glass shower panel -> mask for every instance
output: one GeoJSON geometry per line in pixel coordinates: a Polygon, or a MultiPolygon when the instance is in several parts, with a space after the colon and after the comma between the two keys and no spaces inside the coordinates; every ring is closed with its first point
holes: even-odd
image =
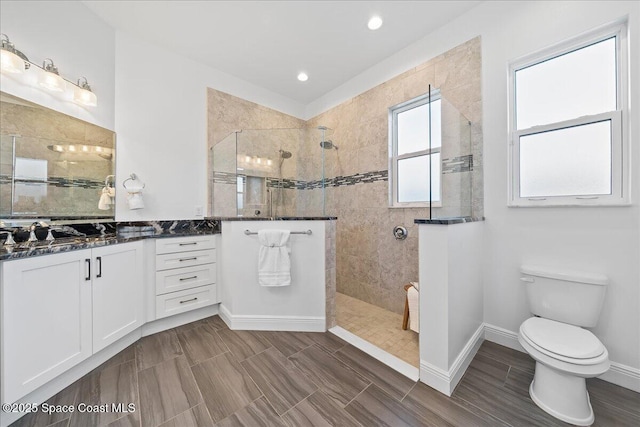
{"type": "Polygon", "coordinates": [[[311,216],[321,216],[324,211],[324,199],[322,158],[320,144],[322,138],[318,129],[295,128],[281,129],[246,129],[232,134],[212,147],[211,172],[212,203],[211,210],[213,216],[222,217],[236,216],[264,218],[311,216]]]}
{"type": "MultiPolygon", "coordinates": [[[[440,133],[441,146],[440,159],[440,171],[436,176],[432,175],[431,180],[432,187],[440,187],[440,206],[431,208],[431,218],[460,217],[467,217],[472,216],[473,168],[473,159],[470,122],[447,98],[445,93],[441,93],[440,106],[440,120],[430,128],[432,133],[440,133]]],[[[439,139],[434,135],[433,140],[439,139]]],[[[435,166],[432,172],[436,172],[435,166]]]]}
{"type": "Polygon", "coordinates": [[[239,205],[241,210],[243,206],[236,202],[243,197],[244,187],[244,181],[243,177],[238,175],[236,160],[236,147],[237,133],[233,132],[211,148],[211,156],[210,160],[211,168],[210,182],[211,196],[211,206],[210,211],[212,216],[221,217],[237,217],[239,205]]]}

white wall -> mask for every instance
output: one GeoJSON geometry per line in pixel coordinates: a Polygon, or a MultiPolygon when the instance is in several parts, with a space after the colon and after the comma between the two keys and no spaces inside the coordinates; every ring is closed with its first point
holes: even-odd
{"type": "Polygon", "coordinates": [[[325,331],[325,221],[222,221],[220,264],[221,313],[232,329],[325,331]],[[287,229],[291,231],[313,230],[311,235],[290,235],[291,285],[284,287],[262,287],[258,285],[258,255],[260,246],[257,235],[244,235],[246,229],[256,232],[263,229],[287,229]]]}
{"type": "MultiPolygon", "coordinates": [[[[292,115],[301,115],[302,106],[288,99],[221,72],[175,54],[122,32],[116,32],[116,107],[117,163],[116,174],[120,182],[132,173],[136,173],[146,185],[144,192],[145,209],[132,211],[127,208],[124,190],[117,193],[116,219],[120,221],[136,220],[185,219],[197,218],[195,207],[200,205],[207,213],[207,119],[206,88],[211,87],[292,115]]],[[[119,183],[118,190],[123,189],[119,183]]]]}
{"type": "MultiPolygon", "coordinates": [[[[1,75],[0,80],[0,89],[5,92],[114,131],[114,105],[115,31],[80,2],[24,1],[3,1],[0,8],[0,22],[1,32],[7,34],[18,50],[26,54],[30,61],[40,66],[45,58],[51,58],[59,69],[60,75],[75,83],[80,76],[86,77],[98,99],[98,107],[83,107],[59,95],[55,95],[37,86],[36,79],[41,70],[33,66],[18,80],[1,75]]],[[[69,85],[69,94],[73,86],[69,85]]]]}

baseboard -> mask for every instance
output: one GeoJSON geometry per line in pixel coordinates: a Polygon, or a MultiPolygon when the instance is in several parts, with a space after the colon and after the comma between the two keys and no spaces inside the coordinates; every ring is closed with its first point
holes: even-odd
{"type": "Polygon", "coordinates": [[[379,361],[383,363],[403,375],[414,381],[419,380],[419,369],[363,339],[339,326],[335,326],[330,329],[330,332],[379,361]]]}
{"type": "Polygon", "coordinates": [[[607,372],[599,377],[600,379],[640,393],[640,369],[638,369],[614,362],[611,362],[611,367],[607,372]]]}
{"type": "Polygon", "coordinates": [[[526,352],[523,348],[518,341],[518,333],[499,327],[490,324],[484,323],[484,339],[501,345],[521,352],[526,352]]]}
{"type": "Polygon", "coordinates": [[[448,396],[451,396],[457,385],[466,371],[469,365],[475,356],[484,339],[484,324],[481,324],[471,337],[457,356],[450,369],[446,371],[431,364],[423,360],[420,363],[420,381],[448,396]]]}
{"type": "Polygon", "coordinates": [[[149,322],[144,324],[141,329],[143,337],[170,329],[208,317],[219,314],[219,304],[215,304],[186,312],[173,315],[149,322]]]}
{"type": "MultiPolygon", "coordinates": [[[[640,369],[635,368],[612,361],[611,362],[611,368],[604,374],[599,377],[600,379],[625,388],[632,390],[636,392],[640,392],[640,369]]],[[[523,352],[525,352],[518,340],[518,333],[511,331],[490,324],[484,323],[484,338],[489,341],[523,352]]]]}
{"type": "Polygon", "coordinates": [[[319,317],[305,316],[278,316],[262,315],[258,316],[252,315],[232,315],[227,308],[221,304],[220,309],[220,315],[231,330],[253,330],[276,331],[322,332],[326,331],[326,318],[323,316],[319,317]]]}

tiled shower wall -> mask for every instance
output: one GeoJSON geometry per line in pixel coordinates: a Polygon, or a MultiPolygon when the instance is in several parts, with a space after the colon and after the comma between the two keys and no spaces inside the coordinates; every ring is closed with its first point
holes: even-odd
{"type": "MultiPolygon", "coordinates": [[[[333,129],[332,140],[340,149],[325,151],[327,178],[341,176],[347,185],[327,186],[327,214],[338,216],[336,237],[337,291],[398,313],[403,312],[405,293],[402,285],[418,279],[418,230],[413,219],[429,217],[428,209],[414,208],[389,208],[388,193],[388,108],[428,92],[429,85],[440,90],[442,97],[471,122],[470,131],[471,153],[451,153],[448,164],[443,146],[443,170],[467,185],[467,195],[461,195],[465,185],[459,185],[458,190],[473,216],[483,217],[482,146],[481,49],[480,38],[475,38],[313,118],[306,123],[308,127],[323,125],[333,129]],[[396,240],[391,233],[395,225],[404,225],[409,233],[407,240],[396,240]],[[361,178],[370,174],[380,178],[368,180],[361,178]],[[461,165],[451,166],[459,160],[461,165]]],[[[438,213],[434,208],[434,216],[448,216],[448,212],[438,213]]],[[[443,198],[447,190],[443,179],[443,198]]]]}
{"type": "MultiPolygon", "coordinates": [[[[209,170],[209,195],[213,193],[216,200],[215,206],[209,201],[210,215],[223,217],[236,216],[236,188],[235,177],[236,141],[234,132],[243,130],[244,134],[239,137],[242,141],[241,148],[256,156],[273,158],[275,168],[279,147],[293,152],[293,156],[283,162],[282,173],[284,177],[295,177],[297,173],[297,154],[300,137],[305,121],[228,94],[209,88],[207,93],[208,101],[208,145],[210,156],[213,152],[213,146],[217,144],[216,153],[218,158],[211,158],[209,164],[215,166],[215,170],[224,172],[214,177],[209,170]],[[279,131],[263,131],[266,129],[279,129],[279,131]]],[[[283,188],[273,193],[279,200],[282,211],[276,214],[295,216],[296,190],[283,188]]],[[[268,172],[262,171],[249,174],[262,177],[275,177],[279,172],[275,169],[268,172]]],[[[250,215],[255,210],[255,206],[243,213],[250,215]]],[[[261,216],[268,212],[263,206],[261,216]]]]}
{"type": "MultiPolygon", "coordinates": [[[[434,209],[434,216],[461,215],[483,216],[482,145],[481,51],[480,38],[475,38],[305,122],[247,101],[209,89],[209,147],[227,137],[231,131],[242,129],[306,128],[311,131],[303,138],[297,156],[296,178],[292,184],[304,186],[305,190],[297,191],[295,206],[297,216],[317,215],[322,206],[322,188],[314,185],[316,178],[313,172],[322,166],[323,154],[326,174],[326,214],[336,216],[336,283],[337,291],[398,313],[403,312],[405,295],[403,284],[418,280],[418,230],[413,219],[429,217],[427,208],[389,208],[388,185],[388,108],[428,92],[429,86],[439,90],[447,105],[467,118],[469,145],[462,144],[458,136],[454,136],[454,149],[447,154],[443,146],[443,173],[447,175],[448,185],[443,175],[443,197],[454,195],[459,206],[452,211],[434,209]],[[338,149],[324,150],[319,147],[320,140],[314,128],[322,125],[331,129],[326,139],[331,139],[338,149]],[[394,225],[404,225],[410,232],[405,241],[396,240],[391,233],[394,225]]],[[[229,206],[235,206],[235,186],[229,196],[229,206]]]]}

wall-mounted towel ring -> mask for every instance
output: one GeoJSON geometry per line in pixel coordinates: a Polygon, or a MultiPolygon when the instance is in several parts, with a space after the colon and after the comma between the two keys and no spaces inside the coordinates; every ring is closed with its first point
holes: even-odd
{"type": "Polygon", "coordinates": [[[130,210],[144,209],[144,204],[142,196],[142,191],[146,185],[139,180],[138,180],[136,175],[132,173],[129,178],[123,181],[123,186],[127,192],[127,203],[130,210]],[[128,181],[132,181],[131,182],[128,188],[126,184],[128,181]]]}
{"type": "Polygon", "coordinates": [[[132,192],[136,190],[140,190],[144,188],[146,184],[141,182],[142,186],[140,188],[139,186],[133,187],[127,187],[126,184],[129,181],[138,181],[137,177],[135,173],[132,173],[129,178],[123,181],[123,187],[129,191],[130,192],[132,192]]]}

